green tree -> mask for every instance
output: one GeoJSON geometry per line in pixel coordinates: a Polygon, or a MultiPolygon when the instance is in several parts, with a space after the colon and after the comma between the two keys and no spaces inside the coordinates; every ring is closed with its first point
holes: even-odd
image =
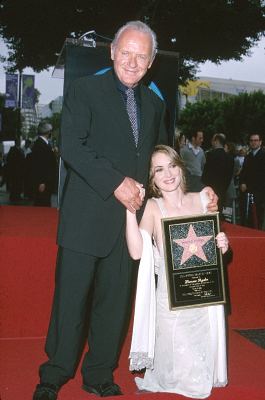
{"type": "Polygon", "coordinates": [[[37,134],[37,126],[33,125],[32,126],[31,125],[27,134],[27,138],[34,139],[36,138],[37,134]]]}
{"type": "Polygon", "coordinates": [[[223,120],[224,122],[223,129],[235,142],[242,143],[246,143],[247,136],[251,133],[260,133],[261,135],[265,135],[265,95],[261,90],[250,94],[246,93],[241,93],[240,95],[227,98],[224,103],[223,114],[223,120]]]}
{"type": "Polygon", "coordinates": [[[249,93],[242,93],[237,96],[231,96],[223,101],[219,100],[210,100],[194,103],[187,103],[186,107],[180,112],[178,127],[183,133],[189,137],[192,131],[200,129],[204,132],[205,136],[204,144],[205,148],[210,147],[211,137],[216,133],[224,133],[229,141],[243,144],[247,142],[247,136],[251,133],[256,133],[265,134],[265,94],[260,91],[249,93]]]}
{"type": "Polygon", "coordinates": [[[99,40],[111,39],[119,26],[129,20],[140,19],[146,22],[154,29],[158,36],[160,50],[178,51],[181,56],[181,69],[180,74],[183,81],[195,74],[197,63],[209,60],[217,63],[223,60],[238,59],[247,54],[249,50],[265,32],[265,5],[263,0],[137,0],[59,0],[55,1],[49,0],[42,1],[30,0],[2,0],[0,10],[1,24],[0,33],[8,45],[9,53],[7,60],[9,67],[14,70],[22,70],[29,65],[37,72],[55,64],[66,37],[78,37],[89,30],[95,30],[99,40]]]}
{"type": "Polygon", "coordinates": [[[58,143],[58,140],[60,128],[61,114],[62,113],[55,113],[49,118],[45,118],[46,121],[50,123],[53,127],[53,140],[57,146],[58,143]]]}
{"type": "Polygon", "coordinates": [[[39,98],[41,94],[38,89],[35,88],[34,91],[34,104],[35,104],[39,102],[39,98]]]}
{"type": "Polygon", "coordinates": [[[215,132],[222,132],[223,122],[223,102],[216,100],[205,100],[205,101],[193,103],[187,103],[185,108],[180,112],[178,124],[178,128],[190,139],[192,133],[201,129],[204,133],[204,145],[206,148],[210,147],[211,138],[215,132]]]}

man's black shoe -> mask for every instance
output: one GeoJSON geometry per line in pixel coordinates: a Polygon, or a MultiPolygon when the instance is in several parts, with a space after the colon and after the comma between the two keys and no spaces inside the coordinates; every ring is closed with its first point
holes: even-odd
{"type": "Polygon", "coordinates": [[[59,387],[53,384],[45,383],[41,383],[36,386],[36,389],[33,396],[33,400],[56,400],[58,395],[59,387]]]}
{"type": "Polygon", "coordinates": [[[92,394],[102,397],[113,396],[120,395],[124,394],[121,391],[120,387],[116,384],[112,382],[105,382],[107,383],[91,385],[83,384],[82,389],[92,394]]]}

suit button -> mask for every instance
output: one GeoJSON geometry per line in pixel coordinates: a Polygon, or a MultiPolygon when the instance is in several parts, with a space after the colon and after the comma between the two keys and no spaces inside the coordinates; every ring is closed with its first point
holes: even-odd
{"type": "Polygon", "coordinates": [[[138,151],[136,154],[136,157],[139,157],[140,155],[140,153],[138,151]]]}

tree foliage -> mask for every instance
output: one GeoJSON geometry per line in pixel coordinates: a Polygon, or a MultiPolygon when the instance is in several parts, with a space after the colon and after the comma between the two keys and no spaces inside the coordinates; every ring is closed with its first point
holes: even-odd
{"type": "Polygon", "coordinates": [[[59,133],[60,129],[61,117],[61,112],[59,113],[54,113],[51,117],[47,118],[45,118],[45,121],[50,123],[52,125],[53,129],[53,134],[52,134],[54,142],[57,144],[58,144],[59,133]]]}
{"type": "Polygon", "coordinates": [[[1,24],[0,33],[8,45],[10,51],[8,61],[11,68],[21,70],[27,66],[31,67],[37,72],[55,64],[65,39],[70,36],[77,37],[90,30],[96,30],[98,40],[102,37],[111,39],[118,28],[128,20],[140,19],[148,23],[158,35],[159,46],[161,50],[175,51],[180,53],[182,62],[181,76],[184,80],[195,72],[196,63],[210,60],[217,63],[223,60],[234,59],[238,60],[245,55],[265,31],[265,6],[263,0],[114,0],[25,0],[21,1],[13,0],[2,0],[0,9],[1,15],[1,24]]]}
{"type": "Polygon", "coordinates": [[[194,130],[202,130],[205,135],[205,139],[204,144],[206,148],[210,147],[211,137],[216,133],[224,133],[229,141],[242,144],[246,143],[247,136],[251,133],[265,134],[265,94],[260,91],[249,93],[242,93],[237,96],[232,96],[223,101],[219,100],[210,100],[199,102],[193,104],[187,103],[186,107],[180,113],[178,127],[188,138],[194,130]]]}

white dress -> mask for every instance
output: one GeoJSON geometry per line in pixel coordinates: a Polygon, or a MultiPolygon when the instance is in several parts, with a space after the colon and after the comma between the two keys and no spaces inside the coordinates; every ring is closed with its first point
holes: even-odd
{"type": "MultiPolygon", "coordinates": [[[[154,262],[158,267],[158,283],[156,293],[156,322],[153,366],[146,369],[144,377],[135,379],[138,388],[144,391],[177,393],[192,398],[205,398],[210,395],[213,386],[226,386],[227,380],[226,347],[224,305],[208,306],[172,311],[169,308],[164,258],[162,254],[155,256],[154,262]]],[[[161,206],[161,199],[157,199],[163,217],[167,217],[161,206]]]]}

